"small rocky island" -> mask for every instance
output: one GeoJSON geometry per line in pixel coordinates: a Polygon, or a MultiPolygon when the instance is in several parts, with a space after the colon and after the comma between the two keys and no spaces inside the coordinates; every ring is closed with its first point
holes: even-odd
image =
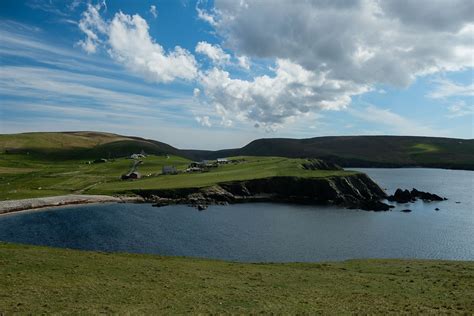
{"type": "Polygon", "coordinates": [[[393,195],[387,197],[387,200],[392,202],[403,203],[415,202],[416,200],[420,199],[426,202],[435,201],[443,201],[448,199],[439,196],[439,195],[431,193],[418,190],[414,188],[410,191],[406,189],[405,190],[398,188],[393,195]]]}

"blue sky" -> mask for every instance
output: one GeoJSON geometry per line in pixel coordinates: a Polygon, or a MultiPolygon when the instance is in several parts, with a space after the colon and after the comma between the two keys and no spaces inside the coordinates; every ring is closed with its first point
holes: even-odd
{"type": "Polygon", "coordinates": [[[335,2],[298,2],[294,6],[288,1],[73,1],[37,0],[24,1],[0,1],[0,133],[40,131],[93,130],[153,138],[181,148],[217,149],[242,146],[254,139],[266,137],[289,137],[302,138],[331,135],[416,135],[473,138],[473,39],[474,29],[472,1],[455,1],[454,10],[452,1],[384,1],[383,5],[371,0],[354,1],[351,5],[335,2]]]}

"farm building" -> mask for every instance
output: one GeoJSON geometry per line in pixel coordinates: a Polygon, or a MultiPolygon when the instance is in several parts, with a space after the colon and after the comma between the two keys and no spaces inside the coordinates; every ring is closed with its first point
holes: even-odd
{"type": "Polygon", "coordinates": [[[107,161],[107,159],[103,158],[99,158],[101,159],[97,159],[92,162],[94,163],[106,163],[107,161]]]}
{"type": "Polygon", "coordinates": [[[140,173],[136,171],[132,172],[131,172],[127,174],[122,175],[121,178],[123,180],[129,180],[140,179],[141,177],[140,173]]]}
{"type": "Polygon", "coordinates": [[[217,167],[217,162],[214,162],[210,160],[204,160],[200,162],[193,162],[189,164],[188,168],[198,168],[203,169],[208,168],[217,167]]]}
{"type": "Polygon", "coordinates": [[[143,154],[132,154],[130,157],[130,159],[135,159],[143,158],[147,157],[143,154]]]}
{"type": "Polygon", "coordinates": [[[178,173],[176,167],[174,166],[163,166],[162,170],[162,174],[176,174],[178,173]]]}
{"type": "Polygon", "coordinates": [[[217,158],[217,163],[220,164],[225,164],[229,163],[229,160],[226,158],[217,158]]]}
{"type": "Polygon", "coordinates": [[[193,172],[199,172],[203,171],[203,169],[198,167],[189,167],[184,171],[188,173],[193,172]]]}

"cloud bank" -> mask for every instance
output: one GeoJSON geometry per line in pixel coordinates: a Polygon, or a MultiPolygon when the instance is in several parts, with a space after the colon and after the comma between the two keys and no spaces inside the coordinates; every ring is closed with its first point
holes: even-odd
{"type": "Polygon", "coordinates": [[[271,130],[309,114],[324,110],[340,110],[349,106],[353,97],[376,89],[380,85],[407,87],[419,77],[442,72],[462,70],[473,66],[474,4],[473,0],[400,0],[304,1],[266,0],[252,1],[216,0],[213,8],[207,10],[196,5],[197,16],[208,23],[223,41],[220,46],[199,40],[194,52],[207,56],[211,62],[209,66],[198,65],[193,55],[179,46],[168,52],[150,37],[147,23],[141,16],[116,13],[111,21],[104,21],[99,14],[100,6],[89,5],[79,24],[86,37],[78,43],[87,53],[94,53],[99,46],[104,46],[112,58],[134,73],[154,82],[167,83],[177,80],[187,80],[198,86],[208,105],[213,106],[223,125],[229,126],[236,121],[247,122],[271,130]],[[272,66],[254,75],[250,70],[250,60],[263,60],[272,66]],[[248,71],[249,76],[235,78],[226,67],[237,67],[248,71]]]}
{"type": "Polygon", "coordinates": [[[387,0],[381,1],[372,0],[340,1],[302,1],[292,2],[281,0],[242,1],[216,0],[215,20],[217,32],[225,39],[225,44],[239,53],[262,58],[281,58],[288,59],[311,71],[317,72],[326,71],[331,79],[342,80],[349,80],[357,84],[389,84],[397,86],[407,86],[418,76],[442,71],[459,70],[472,65],[474,26],[474,2],[470,0],[442,1],[387,0]]]}

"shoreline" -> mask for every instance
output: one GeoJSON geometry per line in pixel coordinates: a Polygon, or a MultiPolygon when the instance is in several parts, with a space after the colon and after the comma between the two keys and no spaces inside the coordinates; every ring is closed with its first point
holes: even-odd
{"type": "Polygon", "coordinates": [[[0,216],[15,213],[26,211],[43,210],[41,209],[73,205],[89,204],[110,203],[144,202],[143,198],[136,196],[137,197],[129,196],[118,196],[96,195],[83,195],[73,194],[71,195],[67,195],[47,197],[13,200],[0,201],[0,216]]]}
{"type": "Polygon", "coordinates": [[[81,195],[77,194],[48,197],[0,201],[0,215],[29,210],[78,204],[102,203],[115,202],[121,203],[130,202],[147,202],[159,207],[176,204],[187,204],[202,210],[213,204],[230,204],[250,202],[268,202],[325,205],[338,205],[348,208],[358,208],[363,210],[380,211],[390,210],[389,206],[379,201],[387,197],[386,193],[366,175],[362,174],[324,178],[275,177],[247,180],[242,180],[219,183],[211,186],[200,188],[187,188],[147,190],[136,190],[134,196],[81,195]]]}

